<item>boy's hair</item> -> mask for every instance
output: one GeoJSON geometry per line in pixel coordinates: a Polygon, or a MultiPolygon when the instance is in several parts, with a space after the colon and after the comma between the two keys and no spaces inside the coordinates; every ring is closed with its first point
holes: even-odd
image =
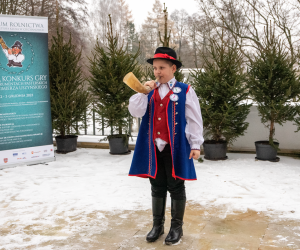
{"type": "MultiPolygon", "coordinates": [[[[170,67],[172,67],[174,65],[174,63],[168,60],[165,60],[169,64],[170,67]]],[[[176,66],[176,65],[175,65],[176,66]]],[[[177,68],[177,67],[176,67],[177,68]]]]}
{"type": "Polygon", "coordinates": [[[162,59],[163,60],[164,60],[171,68],[174,64],[176,67],[177,70],[177,66],[172,62],[171,61],[162,59]]]}

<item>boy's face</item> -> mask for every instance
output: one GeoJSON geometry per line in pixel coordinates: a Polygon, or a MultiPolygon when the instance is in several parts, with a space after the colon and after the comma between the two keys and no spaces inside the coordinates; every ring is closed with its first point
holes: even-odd
{"type": "Polygon", "coordinates": [[[174,65],[170,66],[170,64],[167,60],[161,59],[154,59],[153,62],[153,68],[155,77],[158,78],[160,83],[166,83],[174,77],[174,74],[176,70],[176,65],[174,65]]]}

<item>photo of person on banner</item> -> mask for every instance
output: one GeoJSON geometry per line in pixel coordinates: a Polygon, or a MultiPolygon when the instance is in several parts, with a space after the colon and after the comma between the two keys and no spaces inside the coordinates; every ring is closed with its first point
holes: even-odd
{"type": "Polygon", "coordinates": [[[22,48],[23,44],[19,41],[15,41],[14,45],[10,48],[8,47],[2,37],[0,35],[0,43],[3,51],[8,60],[8,62],[7,66],[12,67],[23,67],[22,62],[24,61],[25,57],[22,53],[22,48]]]}

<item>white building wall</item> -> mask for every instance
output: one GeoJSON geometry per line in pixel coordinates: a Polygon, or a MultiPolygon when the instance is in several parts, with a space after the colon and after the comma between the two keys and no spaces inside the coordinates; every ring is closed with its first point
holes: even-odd
{"type": "MultiPolygon", "coordinates": [[[[265,127],[261,122],[260,116],[258,114],[257,106],[252,106],[249,114],[246,120],[249,124],[249,126],[244,136],[239,137],[233,144],[229,149],[233,150],[242,151],[255,151],[255,147],[254,142],[261,140],[268,140],[269,132],[268,128],[265,127]]],[[[280,124],[275,124],[275,137],[278,141],[280,143],[279,146],[283,153],[286,152],[300,152],[300,131],[296,133],[295,132],[297,129],[293,122],[287,122],[282,126],[278,125],[280,124]]]]}

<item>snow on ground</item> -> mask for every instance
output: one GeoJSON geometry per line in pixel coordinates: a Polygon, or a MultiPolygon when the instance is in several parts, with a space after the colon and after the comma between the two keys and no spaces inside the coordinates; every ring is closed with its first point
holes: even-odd
{"type": "MultiPolygon", "coordinates": [[[[125,210],[142,210],[151,208],[151,199],[150,184],[147,179],[127,176],[133,154],[121,156],[110,155],[108,149],[78,149],[77,151],[64,155],[56,154],[56,161],[45,165],[22,166],[0,170],[0,225],[14,226],[14,235],[0,237],[0,241],[13,248],[13,242],[18,245],[27,244],[23,240],[25,236],[23,232],[25,225],[38,225],[42,223],[54,224],[62,218],[77,218],[83,221],[88,214],[97,213],[93,215],[99,219],[106,217],[100,212],[119,212],[125,210]]],[[[187,197],[189,202],[197,203],[208,207],[217,206],[222,206],[227,209],[222,216],[237,210],[243,211],[249,209],[275,214],[285,218],[300,219],[300,159],[280,156],[281,160],[277,163],[258,161],[254,161],[255,154],[238,154],[228,153],[228,160],[215,162],[206,160],[202,163],[195,162],[198,180],[186,182],[187,197]]],[[[43,241],[43,236],[35,235],[37,244],[43,241]]],[[[70,222],[70,231],[76,230],[70,222]]],[[[103,229],[107,222],[103,219],[103,229]]],[[[170,199],[167,200],[170,206],[170,199]]]]}
{"type": "Polygon", "coordinates": [[[228,213],[235,211],[233,210],[244,211],[251,209],[266,212],[270,214],[276,214],[282,218],[300,219],[300,159],[296,159],[289,157],[280,156],[280,162],[254,161],[255,155],[251,154],[227,153],[229,160],[223,161],[209,161],[205,160],[204,163],[196,163],[196,168],[198,180],[195,182],[187,182],[187,189],[188,199],[205,206],[210,205],[216,206],[225,205],[228,213]]]}

